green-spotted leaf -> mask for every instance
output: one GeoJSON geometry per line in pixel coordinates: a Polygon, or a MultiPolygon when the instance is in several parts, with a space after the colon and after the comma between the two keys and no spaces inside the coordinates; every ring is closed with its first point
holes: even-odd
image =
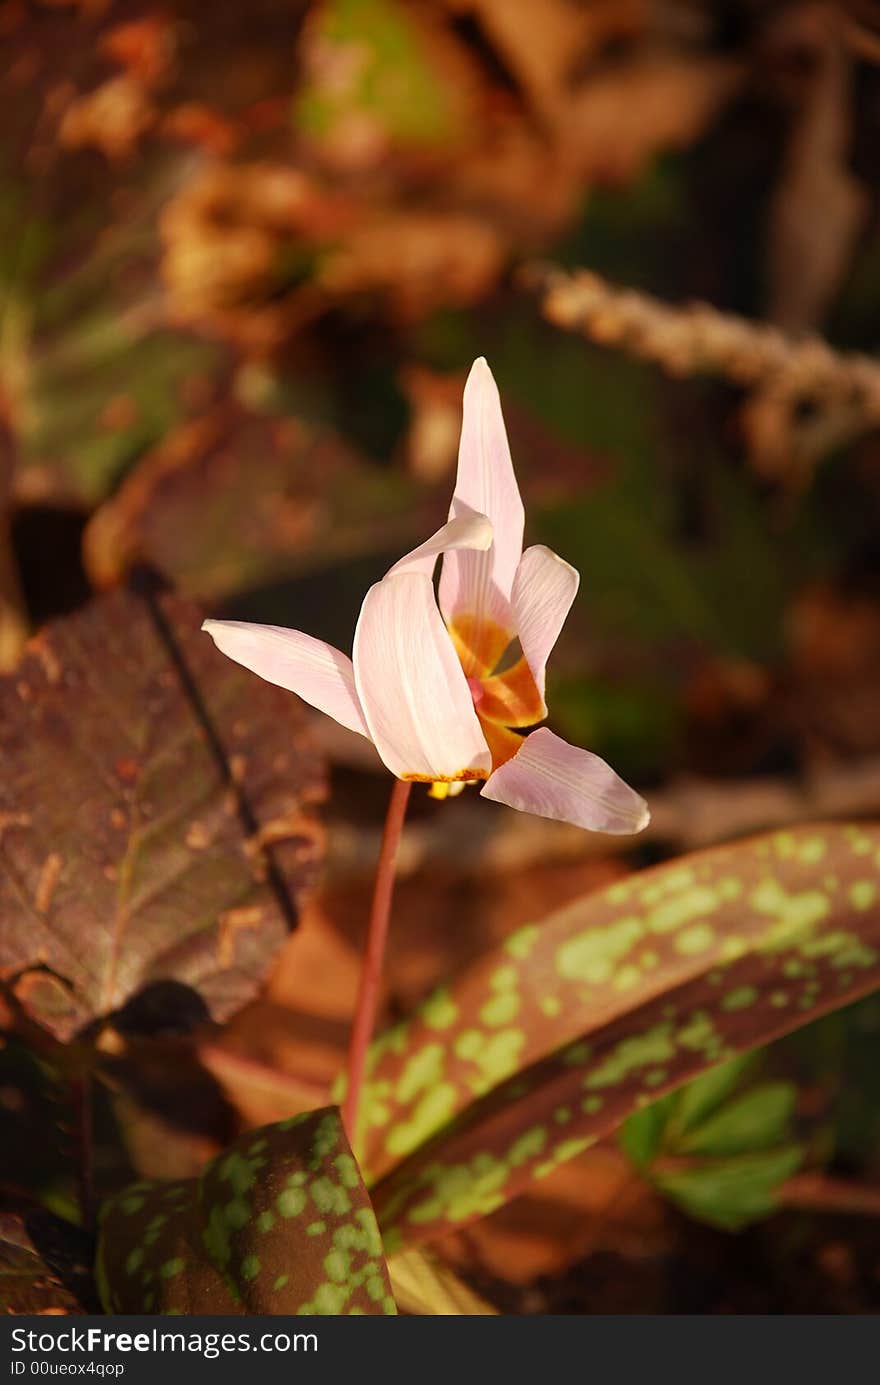
{"type": "Polygon", "coordinates": [[[303,739],[301,711],[293,697],[253,678],[219,655],[200,629],[200,612],[174,596],[116,592],[47,627],[16,671],[0,681],[0,822],[0,970],[29,1014],[62,1040],[138,998],[137,1022],[142,1030],[207,1016],[223,1019],[252,997],[296,918],[297,895],[310,878],[320,836],[310,808],[323,789],[319,762],[303,739]]]}
{"type": "Polygon", "coordinates": [[[248,1132],[206,1167],[200,1177],[168,1183],[137,1182],[105,1205],[101,1217],[97,1275],[104,1307],[111,1313],[393,1314],[396,1310],[373,1211],[336,1108],[328,1108],[248,1132]]]}
{"type": "Polygon", "coordinates": [[[56,1218],[39,1213],[20,1214],[0,1211],[0,1314],[81,1314],[97,1311],[90,1266],[91,1250],[89,1237],[78,1228],[56,1218]]]}
{"type": "Polygon", "coordinates": [[[517,933],[429,998],[414,1017],[382,1036],[374,1048],[363,1145],[380,1223],[395,1238],[417,1240],[489,1212],[618,1125],[637,1108],[739,1052],[750,1050],[876,987],[880,978],[880,912],[876,881],[880,827],[830,825],[792,830],[696,854],[633,876],[517,933]]]}

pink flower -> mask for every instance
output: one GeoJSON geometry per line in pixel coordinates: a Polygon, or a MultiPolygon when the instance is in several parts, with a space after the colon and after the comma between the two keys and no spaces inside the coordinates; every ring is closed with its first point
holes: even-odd
{"type": "Polygon", "coordinates": [[[422,545],[401,559],[365,595],[355,632],[352,658],[310,635],[281,627],[210,619],[203,624],[221,651],[267,680],[292,691],[346,727],[371,739],[385,765],[398,778],[433,783],[442,795],[470,781],[483,781],[482,795],[521,810],[609,833],[637,833],[650,821],[646,803],[597,755],[570,745],[545,727],[519,734],[548,715],[544,698],[546,665],[580,583],[577,571],[543,545],[522,550],[524,512],[512,465],[497,387],[485,359],[476,360],[466,384],[456,486],[448,522],[422,545]],[[437,601],[432,580],[439,556],[444,556],[437,601]],[[508,667],[501,662],[518,641],[519,654],[508,667]]]}

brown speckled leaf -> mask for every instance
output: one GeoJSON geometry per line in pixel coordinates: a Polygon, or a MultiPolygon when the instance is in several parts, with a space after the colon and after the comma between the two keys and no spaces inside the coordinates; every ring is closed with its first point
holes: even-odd
{"type": "Polygon", "coordinates": [[[414,1017],[383,1036],[376,1045],[368,1099],[367,1176],[389,1250],[487,1214],[621,1123],[634,1110],[733,1054],[756,1047],[876,988],[880,982],[880,826],[821,825],[782,832],[696,854],[644,872],[579,901],[539,925],[528,925],[429,998],[414,1017]]]}
{"type": "Polygon", "coordinates": [[[84,552],[88,573],[99,587],[119,582],[133,561],[145,560],[162,571],[187,595],[209,600],[378,551],[404,549],[440,522],[440,508],[401,473],[367,461],[333,432],[291,417],[262,416],[230,402],[169,434],[96,514],[85,531],[84,552]]]}
{"type": "Polygon", "coordinates": [[[89,1237],[77,1227],[45,1214],[22,1215],[11,1212],[0,1212],[0,1314],[83,1314],[97,1310],[89,1264],[90,1252],[89,1237]]]}
{"type": "Polygon", "coordinates": [[[373,1211],[336,1109],[327,1108],[248,1132],[205,1168],[200,1178],[167,1183],[136,1183],[104,1206],[97,1269],[102,1298],[109,1313],[393,1314],[396,1310],[373,1211]]]}
{"type": "Polygon", "coordinates": [[[318,758],[303,740],[301,711],[295,697],[255,679],[218,654],[200,628],[198,610],[175,596],[116,592],[47,627],[17,670],[0,682],[0,972],[30,1014],[62,1040],[138,998],[132,1020],[147,1028],[208,1014],[221,1021],[252,997],[295,919],[297,893],[308,883],[321,838],[311,807],[323,790],[318,758]]]}

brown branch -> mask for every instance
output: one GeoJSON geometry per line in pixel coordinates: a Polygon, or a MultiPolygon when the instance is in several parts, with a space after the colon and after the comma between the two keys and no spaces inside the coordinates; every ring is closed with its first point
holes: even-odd
{"type": "MultiPolygon", "coordinates": [[[[488,814],[483,800],[465,796],[446,806],[443,812],[410,822],[402,846],[397,870],[403,878],[417,873],[427,861],[463,871],[502,873],[525,869],[536,863],[579,861],[628,851],[648,842],[679,851],[695,850],[754,833],[814,821],[880,817],[880,758],[819,766],[799,779],[769,776],[735,780],[713,780],[682,776],[647,794],[653,820],[637,839],[586,833],[575,827],[503,808],[488,814]]],[[[378,848],[378,829],[338,819],[329,834],[328,871],[335,879],[369,873],[378,848]]]]}
{"type": "Polygon", "coordinates": [[[836,1178],[820,1173],[802,1173],[787,1180],[778,1191],[778,1201],[786,1207],[820,1212],[878,1217],[880,1213],[880,1187],[836,1178]]]}
{"type": "Polygon", "coordinates": [[[880,362],[865,355],[835,352],[825,341],[814,335],[795,338],[771,326],[724,313],[702,302],[673,307],[644,293],[623,289],[584,269],[570,273],[552,265],[531,264],[520,272],[521,285],[537,294],[543,315],[556,326],[580,333],[595,342],[653,362],[677,377],[703,373],[720,375],[742,386],[768,388],[787,400],[855,414],[863,431],[880,423],[880,362]]]}

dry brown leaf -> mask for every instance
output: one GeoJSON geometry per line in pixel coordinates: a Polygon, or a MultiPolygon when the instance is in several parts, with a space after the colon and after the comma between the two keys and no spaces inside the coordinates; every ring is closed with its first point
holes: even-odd
{"type": "Polygon", "coordinates": [[[295,698],[251,677],[221,657],[199,629],[200,613],[178,597],[112,593],[44,629],[17,670],[0,681],[0,737],[4,767],[0,800],[0,970],[26,1013],[63,1041],[128,1006],[129,1023],[143,1025],[149,1016],[225,1019],[254,995],[296,918],[297,900],[311,879],[322,838],[312,807],[323,791],[319,765],[304,736],[295,698]],[[275,841],[274,824],[284,824],[284,841],[275,841]]]}
{"type": "Polygon", "coordinates": [[[652,156],[664,150],[685,147],[700,135],[730,97],[743,74],[734,62],[704,56],[693,58],[672,53],[630,58],[592,78],[572,99],[563,130],[567,152],[582,176],[589,181],[627,182],[638,176],[652,156]]]}
{"type": "Polygon", "coordinates": [[[852,132],[853,70],[832,10],[806,7],[793,37],[810,44],[815,66],[804,101],[795,116],[781,178],[774,195],[770,219],[768,253],[769,291],[768,313],[769,319],[794,334],[818,327],[840,285],[868,211],[868,192],[846,166],[852,132]]]}
{"type": "Polygon", "coordinates": [[[495,229],[482,218],[461,213],[390,212],[353,231],[337,251],[328,251],[322,259],[316,278],[317,285],[331,298],[360,294],[380,294],[395,315],[405,320],[417,319],[444,305],[464,306],[484,295],[502,270],[504,247],[495,229]]]}

